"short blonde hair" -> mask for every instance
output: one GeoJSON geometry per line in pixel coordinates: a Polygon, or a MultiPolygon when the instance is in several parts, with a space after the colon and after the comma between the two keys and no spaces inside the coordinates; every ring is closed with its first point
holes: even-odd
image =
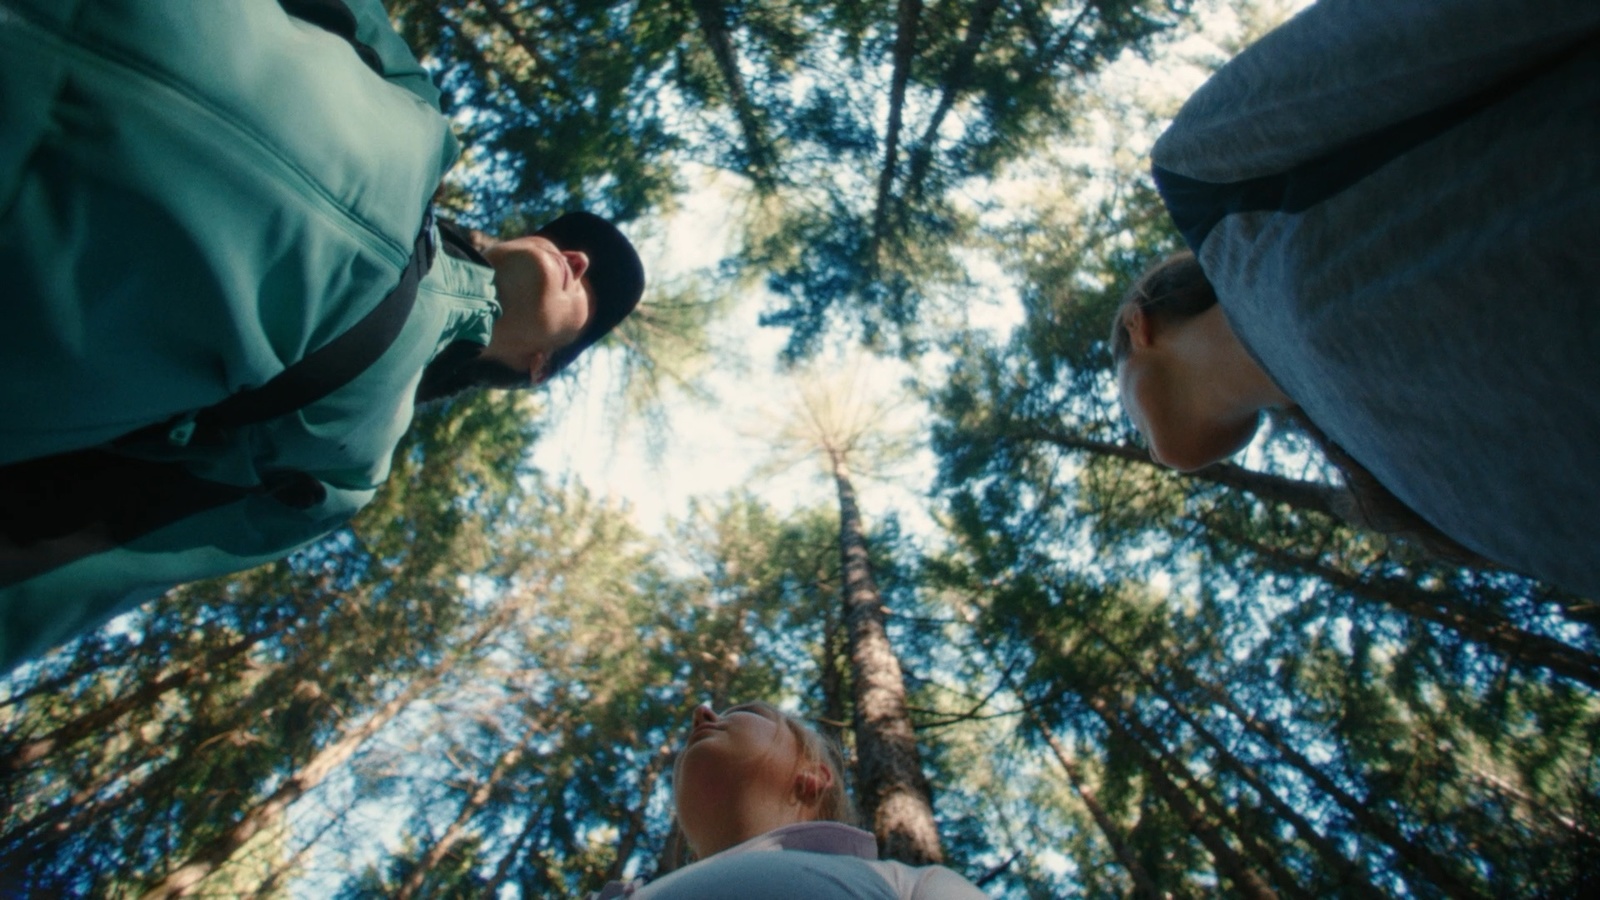
{"type": "Polygon", "coordinates": [[[854,826],[859,824],[859,818],[846,786],[844,753],[837,742],[825,736],[805,722],[796,717],[773,708],[797,739],[801,749],[802,764],[822,765],[831,775],[829,786],[819,795],[816,810],[818,821],[835,821],[854,826]]]}

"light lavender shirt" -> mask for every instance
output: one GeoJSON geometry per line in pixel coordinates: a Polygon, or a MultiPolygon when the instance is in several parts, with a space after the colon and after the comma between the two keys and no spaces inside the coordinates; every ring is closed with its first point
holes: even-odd
{"type": "Polygon", "coordinates": [[[968,880],[942,865],[915,867],[900,862],[877,859],[876,839],[869,833],[837,822],[808,822],[783,826],[671,873],[650,884],[611,882],[593,900],[752,900],[984,900],[985,895],[968,880]]]}

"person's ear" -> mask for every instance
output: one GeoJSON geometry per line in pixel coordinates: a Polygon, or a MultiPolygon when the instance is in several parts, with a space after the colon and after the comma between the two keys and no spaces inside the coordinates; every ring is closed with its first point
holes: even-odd
{"type": "Polygon", "coordinates": [[[1148,349],[1153,342],[1155,326],[1154,319],[1143,310],[1137,307],[1131,307],[1125,315],[1123,323],[1129,334],[1131,345],[1138,349],[1148,349]]]}
{"type": "Polygon", "coordinates": [[[549,354],[543,351],[535,351],[530,357],[527,364],[531,381],[534,386],[540,385],[549,378],[548,368],[550,359],[549,354]]]}
{"type": "Polygon", "coordinates": [[[833,781],[832,773],[827,767],[819,765],[808,765],[795,775],[795,793],[801,804],[809,806],[814,805],[831,786],[833,781]]]}

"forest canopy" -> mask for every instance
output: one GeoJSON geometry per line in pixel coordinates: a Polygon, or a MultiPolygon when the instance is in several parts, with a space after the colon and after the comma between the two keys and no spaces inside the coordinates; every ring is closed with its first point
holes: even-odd
{"type": "Polygon", "coordinates": [[[345,527],[285,561],[178,589],[0,680],[0,888],[38,897],[579,897],[611,880],[667,873],[689,860],[669,802],[672,765],[693,706],[771,700],[843,743],[856,799],[887,857],[949,865],[995,897],[1564,897],[1600,884],[1600,608],[1587,599],[1493,566],[1467,566],[1343,521],[1339,479],[1292,420],[1277,420],[1236,459],[1184,475],[1154,465],[1120,408],[1105,339],[1113,308],[1136,273],[1181,244],[1148,178],[1145,154],[1187,87],[1286,16],[1295,3],[1176,0],[386,0],[392,19],[441,87],[466,152],[436,202],[471,227],[509,236],[571,208],[594,209],[647,236],[685,227],[684,209],[717,209],[728,246],[711,267],[689,270],[657,257],[643,307],[577,376],[548,393],[465,395],[422,410],[378,499],[345,527]],[[754,403],[763,416],[716,426],[761,449],[747,473],[648,522],[612,487],[542,461],[583,392],[605,372],[616,389],[601,408],[607,438],[649,419],[660,456],[686,452],[684,431],[754,403]],[[746,360],[737,345],[777,346],[769,358],[746,360]]]}

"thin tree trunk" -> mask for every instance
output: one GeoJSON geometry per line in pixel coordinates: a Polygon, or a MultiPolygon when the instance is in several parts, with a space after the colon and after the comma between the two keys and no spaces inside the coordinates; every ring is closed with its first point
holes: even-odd
{"type": "Polygon", "coordinates": [[[1460,880],[1441,859],[1428,849],[1412,841],[1394,824],[1375,812],[1369,803],[1346,792],[1317,766],[1282,739],[1271,726],[1241,708],[1224,689],[1194,677],[1191,673],[1179,671],[1179,676],[1205,691],[1207,695],[1226,709],[1350,815],[1360,827],[1393,849],[1399,859],[1450,897],[1472,900],[1487,900],[1486,896],[1460,880]]]}
{"type": "MultiPolygon", "coordinates": [[[[524,52],[543,76],[549,77],[553,68],[543,54],[536,38],[514,21],[499,0],[478,0],[482,8],[499,27],[503,30],[514,45],[524,52]]],[[[459,31],[459,26],[445,17],[442,10],[438,10],[437,14],[440,21],[447,22],[455,29],[459,31]]],[[[472,40],[469,35],[461,35],[466,40],[472,40]]]]}
{"type": "Polygon", "coordinates": [[[1524,790],[1501,777],[1474,766],[1469,766],[1467,772],[1472,779],[1515,802],[1513,814],[1532,830],[1547,830],[1549,826],[1541,823],[1545,821],[1553,822],[1568,834],[1564,836],[1578,841],[1591,848],[1591,852],[1600,850],[1600,838],[1575,818],[1547,805],[1545,801],[1530,795],[1524,790]]]}
{"type": "Polygon", "coordinates": [[[1272,569],[1296,575],[1311,574],[1355,596],[1387,605],[1401,612],[1446,626],[1464,637],[1522,663],[1543,667],[1555,673],[1600,690],[1600,656],[1591,655],[1554,639],[1521,629],[1503,618],[1481,610],[1471,609],[1445,592],[1429,591],[1407,581],[1382,577],[1365,578],[1323,562],[1225,530],[1227,538],[1259,555],[1272,569]]]}
{"type": "Polygon", "coordinates": [[[1339,850],[1292,806],[1267,785],[1252,768],[1236,757],[1223,742],[1162,685],[1140,670],[1140,676],[1219,756],[1227,766],[1246,782],[1281,818],[1288,822],[1303,841],[1315,851],[1328,871],[1338,873],[1340,888],[1352,890],[1356,896],[1370,900],[1380,900],[1387,895],[1374,886],[1363,871],[1339,850]]]}
{"type": "Polygon", "coordinates": [[[296,871],[304,859],[323,837],[349,813],[349,806],[337,816],[329,816],[315,834],[281,864],[274,866],[268,877],[258,884],[251,895],[256,900],[271,897],[283,880],[296,871]]]}
{"type": "Polygon", "coordinates": [[[657,862],[654,877],[658,878],[679,868],[686,864],[688,855],[686,841],[675,815],[657,862]]]}
{"type": "Polygon", "coordinates": [[[1241,760],[1161,681],[1153,676],[1104,632],[1090,624],[1089,631],[1139,677],[1140,681],[1157,695],[1217,753],[1228,767],[1243,779],[1281,817],[1291,825],[1302,839],[1317,852],[1319,857],[1330,871],[1339,873],[1341,887],[1353,888],[1357,896],[1369,900],[1379,900],[1386,895],[1374,886],[1363,871],[1342,853],[1303,816],[1261,779],[1254,769],[1241,760]]]}
{"type": "MultiPolygon", "coordinates": [[[[1266,873],[1278,890],[1298,898],[1310,898],[1293,874],[1283,867],[1277,854],[1260,841],[1254,831],[1241,823],[1237,814],[1237,804],[1225,804],[1217,799],[1213,790],[1202,784],[1189,768],[1163,749],[1157,759],[1185,797],[1193,797],[1196,807],[1221,837],[1223,830],[1231,832],[1246,854],[1254,860],[1253,872],[1258,868],[1266,873]]],[[[1136,710],[1127,709],[1123,723],[1131,733],[1148,747],[1163,748],[1164,744],[1160,736],[1140,718],[1136,710]]]]}
{"type": "Polygon", "coordinates": [[[645,814],[655,785],[668,762],[675,757],[671,752],[656,752],[646,766],[640,778],[638,804],[629,810],[619,839],[615,857],[605,877],[609,881],[620,880],[627,862],[646,830],[645,814]]]}
{"type": "MultiPolygon", "coordinates": [[[[1255,471],[1230,463],[1219,463],[1182,475],[1188,478],[1207,481],[1247,492],[1265,501],[1281,503],[1297,509],[1314,511],[1339,519],[1333,501],[1340,491],[1332,486],[1316,482],[1298,480],[1255,471]]],[[[1043,442],[1068,449],[1085,451],[1096,455],[1113,457],[1153,468],[1162,468],[1151,459],[1147,451],[1133,445],[1098,441],[1069,432],[1034,427],[1015,432],[1011,436],[1018,440],[1043,442]]]]}
{"type": "Polygon", "coordinates": [[[1119,861],[1128,872],[1135,885],[1134,896],[1146,900],[1163,900],[1163,896],[1153,880],[1123,839],[1121,832],[1100,803],[1094,791],[1088,787],[1076,762],[1066,751],[1058,739],[1033,709],[1029,708],[1027,714],[1032,723],[1040,730],[1067,776],[1070,784],[1083,802],[1119,861]]]}
{"type": "Polygon", "coordinates": [[[964,39],[942,81],[942,90],[939,100],[910,156],[906,186],[906,196],[921,196],[923,184],[944,119],[953,108],[957,98],[970,82],[976,55],[988,33],[1001,0],[978,0],[971,13],[964,39]]]}
{"type": "Polygon", "coordinates": [[[906,692],[900,664],[887,636],[883,601],[872,574],[864,529],[849,472],[841,452],[829,452],[840,503],[840,539],[846,618],[853,671],[854,726],[857,752],[857,787],[865,819],[871,823],[883,856],[917,865],[942,862],[943,854],[933,816],[930,788],[924,775],[906,701],[906,692]]]}
{"type": "Polygon", "coordinates": [[[703,36],[712,53],[725,85],[743,136],[748,160],[748,174],[759,192],[768,193],[777,186],[773,171],[773,155],[766,131],[746,89],[728,28],[728,9],[720,0],[690,0],[703,36]]]}
{"type": "Polygon", "coordinates": [[[438,840],[433,843],[411,872],[396,894],[397,900],[410,900],[423,886],[428,876],[446,857],[464,835],[468,823],[487,803],[498,785],[523,756],[534,733],[530,730],[528,736],[521,742],[507,749],[496,762],[487,778],[470,793],[455,818],[438,840]]]}
{"type": "Polygon", "coordinates": [[[1151,785],[1190,831],[1211,854],[1219,872],[1227,877],[1241,894],[1250,900],[1276,900],[1277,895],[1266,883],[1225,840],[1205,815],[1169,777],[1164,767],[1108,706],[1102,698],[1090,698],[1089,704],[1110,729],[1132,746],[1141,747],[1138,762],[1150,779],[1151,785]]]}
{"type": "Polygon", "coordinates": [[[512,845],[499,861],[493,874],[484,888],[483,897],[497,897],[501,888],[509,878],[517,859],[521,855],[522,849],[542,826],[539,810],[532,810],[529,815],[522,829],[513,841],[512,845]]]}
{"type": "Polygon", "coordinates": [[[126,760],[118,767],[103,771],[91,782],[75,791],[65,799],[16,824],[0,836],[0,872],[20,870],[36,857],[46,854],[45,848],[60,840],[60,836],[75,832],[96,820],[108,817],[111,811],[151,784],[165,786],[173,781],[171,773],[181,765],[179,759],[170,759],[147,778],[103,800],[95,800],[96,796],[107,787],[133,774],[159,756],[161,748],[149,746],[144,754],[126,760]]]}
{"type": "MultiPolygon", "coordinates": [[[[64,689],[75,682],[94,675],[111,663],[95,658],[86,658],[84,653],[79,650],[74,656],[65,670],[47,680],[30,684],[25,690],[7,695],[4,699],[0,699],[0,710],[22,704],[38,696],[54,694],[64,689]]],[[[128,653],[137,653],[140,649],[136,644],[126,648],[128,653]]]]}
{"type": "MultiPolygon", "coordinates": [[[[1024,701],[1023,708],[1030,723],[1040,731],[1066,775],[1070,784],[1084,804],[1118,860],[1128,872],[1134,883],[1134,897],[1144,900],[1167,900],[1150,875],[1124,840],[1122,832],[1101,804],[1096,793],[1087,784],[1079,766],[1035,708],[1024,701]]],[[[1001,679],[1020,702],[1026,696],[1016,683],[1009,669],[996,664],[995,668],[1001,672],[1001,679]]],[[[986,643],[979,640],[990,660],[995,660],[995,655],[986,643]]]]}
{"type": "Polygon", "coordinates": [[[886,227],[893,183],[897,169],[905,99],[922,6],[921,0],[898,0],[897,21],[883,162],[879,173],[867,264],[875,269],[878,263],[886,227]]]}
{"type": "Polygon", "coordinates": [[[144,682],[134,691],[114,698],[105,704],[55,728],[44,736],[24,742],[0,759],[0,773],[16,774],[58,749],[68,747],[105,730],[134,710],[149,706],[166,693],[184,687],[197,679],[213,673],[222,664],[245,653],[261,642],[287,630],[298,618],[286,616],[268,628],[216,649],[156,679],[144,682]]]}
{"type": "Polygon", "coordinates": [[[438,684],[460,659],[475,649],[510,619],[515,607],[507,603],[482,624],[474,635],[360,724],[320,751],[231,827],[195,850],[143,895],[144,900],[162,900],[185,895],[230,858],[232,854],[279,816],[292,803],[321,782],[410,704],[438,684]]]}

